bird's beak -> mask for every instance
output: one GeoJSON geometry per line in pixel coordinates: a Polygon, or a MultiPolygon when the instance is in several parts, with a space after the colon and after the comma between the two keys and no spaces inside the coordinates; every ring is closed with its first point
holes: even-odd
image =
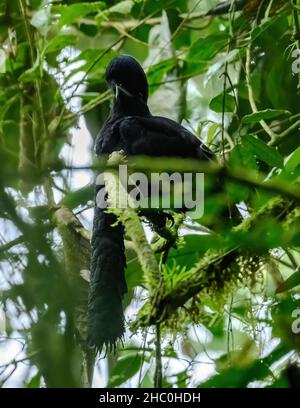
{"type": "Polygon", "coordinates": [[[122,86],[122,85],[114,83],[116,84],[114,84],[115,88],[115,98],[117,99],[120,93],[121,92],[125,94],[125,95],[130,97],[134,97],[134,95],[130,93],[127,89],[122,86]]]}
{"type": "Polygon", "coordinates": [[[116,83],[115,85],[115,97],[117,100],[119,93],[119,87],[116,83]]]}

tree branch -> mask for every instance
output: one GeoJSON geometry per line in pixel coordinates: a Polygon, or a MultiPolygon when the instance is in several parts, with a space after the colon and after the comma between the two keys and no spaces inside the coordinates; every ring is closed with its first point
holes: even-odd
{"type": "MultiPolygon", "coordinates": [[[[149,301],[141,310],[138,320],[135,325],[143,326],[167,320],[178,308],[184,306],[187,301],[197,295],[203,290],[207,291],[211,288],[217,289],[223,287],[226,282],[232,281],[238,277],[241,272],[239,261],[243,255],[247,260],[247,254],[238,246],[216,250],[207,251],[203,257],[190,271],[187,278],[185,278],[167,293],[158,293],[156,302],[154,305],[149,301]]],[[[261,224],[263,219],[270,217],[275,217],[282,222],[283,228],[287,235],[293,235],[292,231],[298,232],[296,226],[300,219],[300,211],[295,202],[291,202],[277,197],[269,202],[249,218],[245,219],[241,224],[232,229],[236,232],[252,232],[261,224]]],[[[255,251],[249,255],[249,260],[255,257],[255,251]]],[[[259,256],[263,255],[260,252],[259,256]]]]}
{"type": "Polygon", "coordinates": [[[84,229],[78,218],[74,215],[70,209],[63,207],[58,207],[54,213],[53,218],[53,222],[57,227],[63,241],[65,266],[68,277],[73,289],[72,295],[75,299],[74,316],[74,322],[78,341],[82,351],[82,382],[84,387],[91,387],[92,381],[95,358],[95,351],[87,348],[87,316],[88,294],[89,286],[83,275],[84,272],[89,271],[90,267],[90,251],[89,232],[84,229]]]}
{"type": "MultiPolygon", "coordinates": [[[[203,173],[208,176],[222,177],[222,180],[234,181],[245,185],[280,195],[284,197],[299,201],[300,199],[300,192],[293,183],[277,179],[267,180],[267,174],[249,169],[248,168],[246,173],[244,168],[240,167],[229,168],[212,162],[204,162],[193,159],[187,159],[176,157],[176,159],[168,157],[135,156],[135,159],[129,158],[127,162],[128,170],[132,172],[140,171],[147,174],[168,172],[191,173],[203,173]]],[[[75,171],[78,170],[91,170],[101,172],[106,172],[118,170],[118,164],[111,164],[107,163],[107,159],[103,158],[99,159],[99,164],[93,166],[71,167],[67,166],[57,169],[59,171],[66,169],[75,171]]]]}
{"type": "MultiPolygon", "coordinates": [[[[119,220],[124,226],[127,234],[130,238],[137,254],[138,259],[144,272],[145,279],[147,287],[150,290],[156,287],[160,279],[160,275],[159,266],[150,245],[147,240],[143,227],[135,210],[129,206],[125,208],[120,208],[119,202],[114,203],[110,202],[110,211],[115,213],[119,220]]],[[[110,200],[114,197],[118,197],[121,202],[127,203],[129,199],[127,192],[122,186],[116,173],[104,174],[105,187],[110,200]]],[[[108,161],[108,165],[114,166],[124,163],[124,156],[119,152],[113,152],[108,161]]]]}
{"type": "Polygon", "coordinates": [[[24,242],[25,238],[23,235],[20,235],[20,236],[13,240],[7,243],[6,243],[0,247],[0,254],[7,251],[13,247],[20,244],[24,242]]]}

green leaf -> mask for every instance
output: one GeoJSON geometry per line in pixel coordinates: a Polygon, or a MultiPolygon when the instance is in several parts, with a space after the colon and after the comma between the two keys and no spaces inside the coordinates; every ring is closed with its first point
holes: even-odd
{"type": "Polygon", "coordinates": [[[194,266],[194,265],[204,253],[207,250],[211,248],[217,248],[221,245],[217,237],[209,234],[198,234],[190,233],[192,234],[187,234],[182,237],[182,241],[177,249],[171,247],[169,254],[167,263],[171,269],[174,264],[174,260],[176,261],[176,265],[182,267],[190,268],[194,266]]]}
{"type": "Polygon", "coordinates": [[[76,44],[77,39],[75,35],[71,35],[63,34],[65,35],[60,35],[53,38],[47,45],[45,49],[45,54],[48,54],[54,52],[59,52],[63,49],[68,46],[72,46],[76,44]]]}
{"type": "Polygon", "coordinates": [[[232,166],[249,168],[255,170],[257,170],[257,160],[254,154],[253,153],[252,147],[249,143],[245,143],[242,138],[242,142],[236,145],[230,152],[230,161],[229,165],[232,166]]]}
{"type": "Polygon", "coordinates": [[[298,270],[294,273],[286,280],[277,287],[276,292],[277,293],[281,293],[292,289],[300,285],[300,268],[298,268],[298,270]]]}
{"type": "Polygon", "coordinates": [[[7,56],[4,50],[0,49],[0,74],[4,74],[6,70],[6,64],[7,56]]]}
{"type": "Polygon", "coordinates": [[[258,138],[253,135],[248,135],[243,137],[243,143],[249,146],[256,157],[260,160],[269,165],[273,167],[283,167],[283,159],[282,157],[276,148],[269,146],[264,142],[258,138]]]}
{"type": "Polygon", "coordinates": [[[79,26],[80,31],[86,35],[90,37],[95,37],[98,32],[97,26],[92,24],[89,24],[81,23],[79,26]]]}
{"type": "Polygon", "coordinates": [[[71,209],[73,209],[81,205],[85,205],[88,201],[93,199],[94,189],[93,185],[88,185],[78,190],[67,193],[63,199],[62,200],[60,204],[67,207],[71,209]]]}
{"type": "Polygon", "coordinates": [[[34,66],[23,72],[19,77],[19,81],[26,83],[31,82],[41,77],[41,69],[40,62],[41,61],[37,60],[34,65],[34,66]]]}
{"type": "Polygon", "coordinates": [[[96,13],[101,10],[105,8],[105,3],[100,1],[101,2],[96,2],[92,3],[88,2],[84,3],[78,3],[67,6],[68,5],[58,5],[52,7],[52,13],[60,13],[59,26],[61,27],[65,25],[71,25],[79,19],[87,15],[92,13],[96,13]]]}
{"type": "Polygon", "coordinates": [[[128,259],[128,254],[126,253],[127,262],[127,266],[125,272],[125,276],[127,285],[129,289],[132,289],[137,286],[143,286],[144,280],[144,275],[137,257],[131,257],[131,259],[128,259]]]}
{"type": "Polygon", "coordinates": [[[191,76],[203,72],[208,69],[209,61],[215,57],[228,43],[228,38],[226,32],[211,35],[204,38],[201,38],[194,42],[190,48],[185,60],[186,61],[185,65],[183,69],[182,75],[187,76],[191,76]]]}
{"type": "Polygon", "coordinates": [[[245,367],[233,367],[221,373],[216,375],[207,381],[201,384],[201,387],[208,388],[214,387],[225,388],[237,387],[240,388],[245,388],[251,381],[263,379],[269,375],[270,373],[267,367],[261,362],[257,361],[253,365],[245,367]]]}
{"type": "Polygon", "coordinates": [[[150,93],[151,93],[156,89],[157,89],[159,85],[163,80],[166,75],[176,66],[176,62],[177,62],[175,58],[169,58],[171,59],[164,60],[158,63],[151,66],[147,73],[147,76],[150,89],[150,93]]]}
{"type": "Polygon", "coordinates": [[[298,147],[295,151],[290,154],[285,160],[284,167],[285,171],[290,172],[292,172],[299,166],[300,162],[300,147],[298,147]]]}
{"type": "Polygon", "coordinates": [[[109,8],[109,10],[111,13],[128,14],[129,14],[134,4],[135,3],[131,0],[125,0],[119,2],[113,6],[109,8]]]}
{"type": "Polygon", "coordinates": [[[218,55],[217,58],[216,62],[209,66],[208,70],[205,76],[204,86],[205,85],[211,80],[211,79],[215,74],[220,75],[220,71],[225,64],[227,63],[231,63],[235,60],[242,57],[242,51],[237,49],[234,49],[224,55],[223,53],[218,55]]]}
{"type": "Polygon", "coordinates": [[[242,119],[242,123],[247,124],[254,124],[259,122],[262,120],[267,120],[276,118],[280,116],[286,115],[290,115],[291,113],[290,112],[286,110],[272,109],[268,109],[247,115],[245,115],[242,119]]]}
{"type": "Polygon", "coordinates": [[[4,124],[4,119],[6,115],[6,114],[14,103],[19,99],[19,95],[17,94],[16,94],[11,97],[7,99],[5,103],[1,104],[0,111],[0,130],[1,132],[4,124]]]}
{"type": "Polygon", "coordinates": [[[217,123],[212,123],[208,131],[207,136],[207,144],[210,145],[210,144],[214,138],[215,135],[218,128],[219,128],[219,124],[217,123]]]}
{"type": "Polygon", "coordinates": [[[135,354],[119,358],[112,370],[111,376],[109,380],[108,387],[113,388],[119,386],[132,377],[137,373],[140,368],[143,359],[140,354],[135,354]]]}
{"type": "MultiPolygon", "coordinates": [[[[214,387],[225,388],[229,388],[233,387],[244,388],[251,382],[257,380],[262,380],[271,375],[269,368],[269,366],[278,360],[288,352],[287,347],[278,346],[271,354],[263,359],[255,361],[251,364],[246,365],[241,367],[236,366],[225,370],[209,379],[207,382],[201,383],[199,387],[208,388],[214,387]]],[[[225,358],[222,355],[220,359],[225,358]]]]}
{"type": "Polygon", "coordinates": [[[235,98],[231,95],[227,93],[225,95],[225,102],[223,93],[219,94],[219,95],[212,99],[209,105],[209,108],[214,111],[219,113],[223,112],[223,102],[224,104],[224,112],[234,112],[236,105],[235,98]]]}
{"type": "Polygon", "coordinates": [[[50,18],[50,9],[49,7],[47,8],[43,8],[34,13],[31,19],[30,23],[42,33],[46,33],[47,32],[49,28],[50,18]]]}
{"type": "Polygon", "coordinates": [[[98,48],[85,48],[80,54],[70,61],[71,64],[78,61],[85,61],[85,63],[79,67],[72,70],[69,75],[66,76],[65,80],[67,80],[71,77],[77,72],[82,71],[89,71],[89,74],[96,72],[99,78],[99,71],[102,78],[103,78],[106,67],[112,58],[117,55],[115,51],[111,50],[105,54],[106,55],[99,59],[99,55],[104,51],[98,48]]]}
{"type": "Polygon", "coordinates": [[[228,38],[226,33],[217,33],[204,38],[199,39],[191,45],[186,59],[187,61],[196,62],[207,61],[213,58],[220,50],[226,46],[228,42],[228,38]]]}
{"type": "Polygon", "coordinates": [[[40,386],[41,374],[39,371],[37,374],[32,377],[30,381],[26,384],[26,388],[39,388],[40,386]]]}
{"type": "Polygon", "coordinates": [[[153,380],[150,374],[148,373],[150,372],[147,372],[144,377],[142,381],[141,380],[140,388],[153,388],[153,380]]]}

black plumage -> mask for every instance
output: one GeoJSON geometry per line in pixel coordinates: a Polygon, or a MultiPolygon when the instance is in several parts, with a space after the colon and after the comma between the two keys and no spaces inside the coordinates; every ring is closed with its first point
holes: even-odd
{"type": "MultiPolygon", "coordinates": [[[[98,156],[116,151],[123,150],[126,155],[172,156],[197,158],[201,160],[210,160],[213,156],[212,152],[195,136],[182,126],[172,120],[156,116],[152,116],[147,105],[148,93],[148,85],[146,76],[141,66],[132,56],[122,55],[113,59],[106,70],[106,79],[114,93],[113,105],[109,116],[97,137],[95,149],[98,156]]],[[[109,349],[114,347],[118,339],[122,338],[124,331],[124,321],[122,303],[122,299],[127,290],[124,274],[126,263],[124,245],[124,232],[122,224],[116,225],[116,217],[112,214],[105,211],[95,206],[92,243],[91,279],[89,303],[89,342],[101,350],[104,344],[109,349]]]]}

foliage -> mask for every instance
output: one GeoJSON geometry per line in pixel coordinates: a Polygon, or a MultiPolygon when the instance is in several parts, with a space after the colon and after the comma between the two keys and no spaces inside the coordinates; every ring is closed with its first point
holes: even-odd
{"type": "Polygon", "coordinates": [[[300,220],[299,216],[300,120],[300,70],[294,70],[300,54],[299,1],[248,1],[243,10],[213,9],[219,1],[197,0],[52,1],[44,0],[10,0],[0,4],[0,227],[1,305],[7,321],[1,325],[0,355],[8,354],[0,363],[0,384],[25,387],[90,386],[95,356],[86,346],[86,309],[93,174],[90,170],[103,168],[101,161],[91,161],[93,140],[107,115],[111,96],[104,81],[104,72],[109,60],[119,53],[129,53],[141,61],[147,72],[150,88],[150,105],[152,112],[178,120],[200,137],[216,154],[220,164],[202,165],[191,160],[139,158],[132,168],[144,171],[202,171],[206,174],[204,217],[191,223],[177,213],[174,226],[164,230],[148,244],[140,219],[135,211],[118,213],[126,227],[127,268],[126,275],[129,291],[126,298],[128,331],[124,346],[120,345],[116,354],[96,362],[94,385],[152,387],[157,348],[153,328],[159,324],[162,331],[163,386],[248,387],[293,387],[299,375],[299,304],[300,220]],[[245,218],[236,224],[223,217],[227,208],[238,205],[245,218]],[[162,253],[169,256],[157,277],[162,253]]]}

